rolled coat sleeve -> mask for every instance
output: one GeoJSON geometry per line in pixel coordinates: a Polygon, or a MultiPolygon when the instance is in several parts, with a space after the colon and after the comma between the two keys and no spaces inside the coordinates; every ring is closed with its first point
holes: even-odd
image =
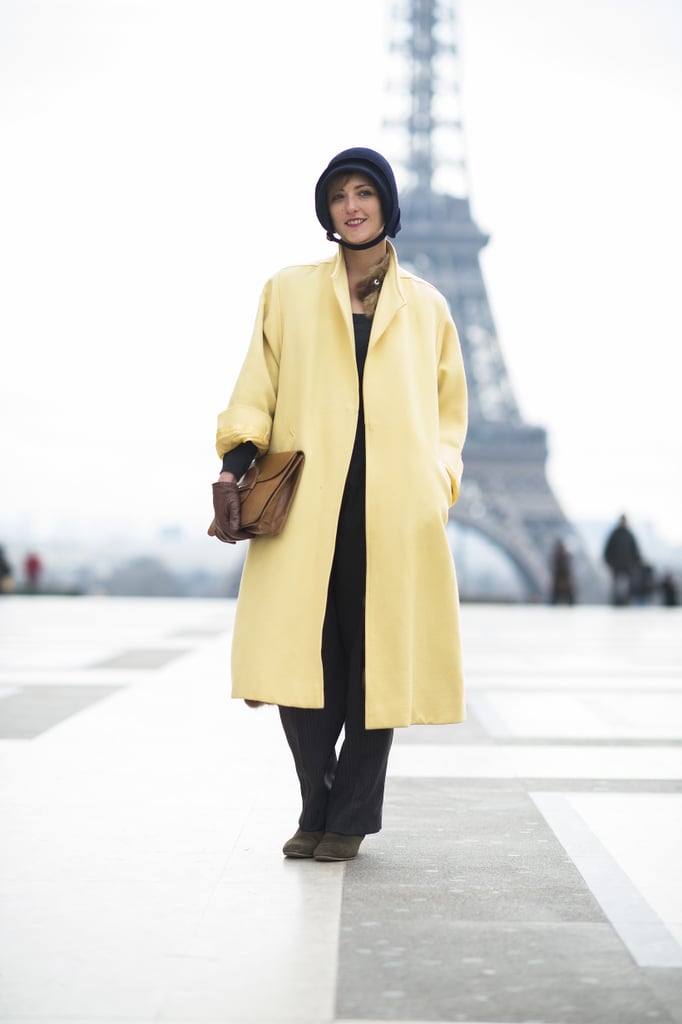
{"type": "Polygon", "coordinates": [[[251,441],[261,454],[268,450],[277,398],[281,341],[276,282],[272,278],[266,285],[261,295],[251,341],[227,408],[219,414],[216,439],[216,449],[220,459],[226,453],[245,441],[251,441]]]}

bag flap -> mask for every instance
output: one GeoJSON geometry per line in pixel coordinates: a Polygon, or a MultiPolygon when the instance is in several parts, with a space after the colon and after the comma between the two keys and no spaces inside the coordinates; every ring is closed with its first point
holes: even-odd
{"type": "MultiPolygon", "coordinates": [[[[270,480],[274,480],[291,466],[295,465],[303,456],[302,451],[289,451],[278,453],[270,453],[259,458],[256,463],[257,471],[257,480],[264,483],[270,480]]],[[[249,473],[244,482],[248,481],[249,473]]]]}

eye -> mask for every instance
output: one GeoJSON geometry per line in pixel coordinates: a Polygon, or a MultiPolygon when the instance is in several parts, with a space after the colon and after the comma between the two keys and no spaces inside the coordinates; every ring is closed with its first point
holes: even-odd
{"type": "Polygon", "coordinates": [[[343,193],[336,193],[331,196],[329,201],[332,202],[336,202],[340,201],[344,199],[343,193]]]}
{"type": "Polygon", "coordinates": [[[367,188],[359,190],[359,195],[362,197],[369,197],[373,195],[374,194],[373,190],[369,188],[367,188]]]}

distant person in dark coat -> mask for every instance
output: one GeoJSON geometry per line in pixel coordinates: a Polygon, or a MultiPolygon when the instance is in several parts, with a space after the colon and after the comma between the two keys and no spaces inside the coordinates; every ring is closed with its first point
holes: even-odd
{"type": "Polygon", "coordinates": [[[575,593],[570,552],[562,540],[557,540],[554,549],[552,559],[552,591],[551,598],[552,604],[565,604],[572,605],[575,601],[575,593]]]}
{"type": "Polygon", "coordinates": [[[13,589],[13,573],[12,568],[6,557],[4,548],[0,546],[0,594],[5,593],[10,593],[13,589]]]}
{"type": "Polygon", "coordinates": [[[616,606],[622,606],[630,604],[635,578],[642,561],[638,545],[633,533],[629,528],[626,516],[622,515],[619,520],[618,524],[608,536],[604,552],[604,559],[612,573],[612,603],[616,606]]]}
{"type": "Polygon", "coordinates": [[[666,572],[663,576],[660,582],[659,587],[661,593],[663,606],[674,607],[678,605],[679,601],[678,588],[672,572],[666,572]]]}

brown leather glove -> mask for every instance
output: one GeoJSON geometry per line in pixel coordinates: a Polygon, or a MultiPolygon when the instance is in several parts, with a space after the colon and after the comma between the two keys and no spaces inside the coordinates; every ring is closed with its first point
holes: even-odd
{"type": "Polygon", "coordinates": [[[212,484],[215,519],[215,534],[219,540],[228,543],[234,543],[240,540],[249,539],[249,535],[241,531],[241,506],[239,490],[236,482],[226,481],[218,481],[212,484]]]}

